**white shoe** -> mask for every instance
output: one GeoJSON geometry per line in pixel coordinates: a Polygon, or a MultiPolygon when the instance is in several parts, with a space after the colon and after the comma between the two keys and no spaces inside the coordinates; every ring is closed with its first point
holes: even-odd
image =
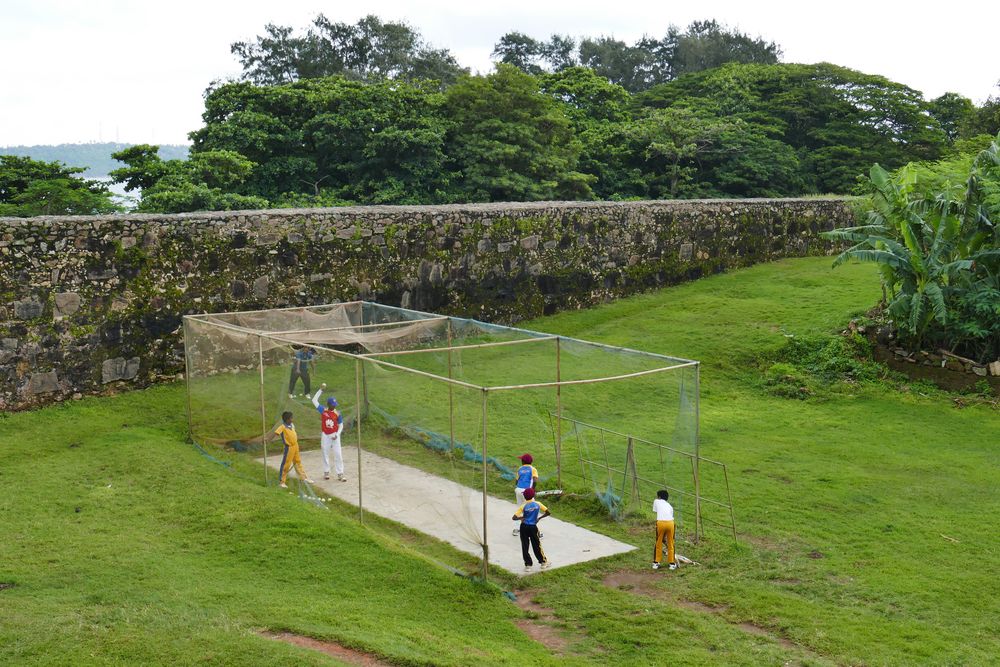
{"type": "Polygon", "coordinates": [[[342,482],[346,482],[348,481],[346,477],[342,474],[338,475],[338,481],[342,482]]]}
{"type": "Polygon", "coordinates": [[[677,564],[675,563],[670,563],[668,566],[668,570],[677,570],[678,568],[677,564]]]}
{"type": "Polygon", "coordinates": [[[656,562],[653,562],[652,564],[652,568],[653,570],[657,570],[660,569],[660,563],[656,562]]]}
{"type": "Polygon", "coordinates": [[[308,484],[312,484],[314,483],[311,479],[307,477],[308,478],[304,478],[303,481],[308,484]]]}
{"type": "Polygon", "coordinates": [[[282,483],[279,484],[279,487],[283,489],[287,489],[288,488],[287,484],[282,482],[282,483]]]}
{"type": "Polygon", "coordinates": [[[330,478],[330,477],[329,473],[324,473],[324,475],[323,479],[325,480],[329,480],[330,478]]]}
{"type": "Polygon", "coordinates": [[[532,566],[533,565],[525,565],[524,570],[526,572],[531,572],[533,571],[532,566]]]}
{"type": "Polygon", "coordinates": [[[543,562],[540,565],[542,569],[547,569],[550,565],[550,561],[547,560],[543,562]]]}
{"type": "Polygon", "coordinates": [[[296,398],[295,397],[295,394],[289,394],[289,398],[292,399],[296,398]]]}
{"type": "Polygon", "coordinates": [[[512,532],[512,535],[515,536],[519,536],[519,530],[518,528],[514,528],[512,532]]]}

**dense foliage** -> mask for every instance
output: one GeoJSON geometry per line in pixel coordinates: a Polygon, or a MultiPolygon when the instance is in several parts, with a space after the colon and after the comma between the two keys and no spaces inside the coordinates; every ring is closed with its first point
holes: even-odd
{"type": "Polygon", "coordinates": [[[610,38],[551,36],[547,41],[510,31],[495,45],[496,71],[470,76],[447,50],[431,48],[414,28],[368,15],[354,24],[332,22],[320,13],[305,31],[270,24],[254,39],[231,45],[243,68],[240,80],[213,84],[205,94],[204,126],[193,132],[190,163],[157,156],[155,146],[124,147],[113,155],[127,165],[112,172],[113,179],[143,193],[140,211],[175,212],[214,208],[364,204],[423,204],[502,200],[766,197],[853,193],[873,162],[893,170],[913,161],[930,161],[965,154],[982,145],[982,135],[1000,130],[1000,99],[992,98],[980,107],[952,92],[926,102],[919,92],[888,79],[829,64],[782,64],[780,46],[709,21],[694,22],[683,30],[671,25],[662,38],[646,37],[631,45],[610,38]]]}
{"type": "Polygon", "coordinates": [[[11,155],[0,155],[0,216],[27,217],[41,215],[91,214],[110,213],[119,209],[106,185],[101,182],[79,178],[84,168],[68,167],[58,162],[43,162],[26,157],[11,155]]]}
{"type": "Polygon", "coordinates": [[[887,292],[887,312],[900,332],[902,343],[912,347],[944,347],[956,353],[984,362],[1000,358],[1000,147],[999,138],[973,157],[962,157],[931,164],[911,164],[891,174],[878,165],[872,167],[866,225],[829,232],[828,237],[854,243],[836,259],[837,265],[850,258],[877,263],[887,292]]]}
{"type": "Polygon", "coordinates": [[[179,212],[203,210],[227,210],[265,208],[270,204],[262,197],[243,195],[233,192],[248,178],[255,164],[233,151],[206,151],[194,154],[187,160],[163,160],[158,154],[156,145],[136,145],[113,154],[113,158],[127,165],[110,173],[115,182],[123,183],[128,191],[142,191],[142,198],[137,210],[141,212],[179,212]]]}

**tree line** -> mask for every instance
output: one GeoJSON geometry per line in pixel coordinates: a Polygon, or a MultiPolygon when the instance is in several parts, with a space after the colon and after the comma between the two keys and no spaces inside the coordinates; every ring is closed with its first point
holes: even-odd
{"type": "Polygon", "coordinates": [[[358,204],[412,204],[559,199],[631,199],[793,196],[818,193],[851,193],[874,162],[892,170],[912,161],[932,161],[981,148],[1000,130],[1000,97],[978,106],[954,92],[927,102],[918,91],[885,78],[826,63],[810,65],[781,63],[779,45],[729,29],[714,21],[701,21],[629,44],[612,38],[554,35],[541,40],[514,31],[501,36],[494,48],[495,72],[471,76],[448,51],[429,44],[412,27],[368,16],[354,24],[336,23],[320,14],[305,31],[269,24],[262,35],[230,47],[244,70],[238,80],[214,83],[206,93],[202,127],[193,132],[190,159],[163,159],[151,145],[133,146],[113,155],[125,165],[110,174],[119,182],[142,191],[140,210],[163,212],[213,209],[358,204]]]}

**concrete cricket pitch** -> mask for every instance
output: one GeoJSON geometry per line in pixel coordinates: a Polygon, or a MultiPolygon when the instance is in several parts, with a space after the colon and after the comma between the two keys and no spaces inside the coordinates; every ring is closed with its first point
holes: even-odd
{"type": "MultiPolygon", "coordinates": [[[[483,503],[481,492],[421,470],[366,451],[362,451],[363,493],[363,509],[440,539],[463,551],[481,557],[481,544],[483,503]]],[[[631,551],[637,548],[551,516],[538,523],[542,534],[542,547],[551,564],[551,569],[631,551]]],[[[532,574],[524,571],[519,538],[511,534],[517,524],[510,519],[516,510],[511,486],[511,501],[487,495],[487,536],[490,564],[519,575],[532,574]]],[[[301,455],[304,467],[318,490],[357,506],[359,493],[357,448],[345,446],[343,452],[347,482],[338,482],[334,473],[331,480],[323,480],[321,452],[317,450],[303,451],[301,455]]],[[[282,461],[279,456],[268,456],[268,463],[275,471],[282,461]]],[[[536,562],[532,572],[541,571],[536,562]]],[[[294,468],[289,477],[295,477],[294,468]]]]}

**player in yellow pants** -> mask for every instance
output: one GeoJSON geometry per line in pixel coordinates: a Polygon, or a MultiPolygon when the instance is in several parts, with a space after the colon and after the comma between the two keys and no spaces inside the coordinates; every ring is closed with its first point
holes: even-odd
{"type": "Polygon", "coordinates": [[[677,569],[675,557],[675,526],[673,509],[668,501],[669,495],[666,490],[659,490],[653,504],[653,510],[656,515],[656,538],[654,546],[654,559],[652,565],[653,569],[659,569],[662,557],[663,543],[667,543],[667,555],[668,569],[673,570],[677,569]]]}
{"type": "Polygon", "coordinates": [[[297,435],[292,419],[293,413],[285,410],[282,414],[282,424],[275,429],[274,434],[280,436],[284,445],[284,451],[280,468],[281,472],[280,483],[280,488],[287,488],[287,476],[293,464],[300,478],[307,483],[313,483],[306,474],[301,460],[297,435]]]}

